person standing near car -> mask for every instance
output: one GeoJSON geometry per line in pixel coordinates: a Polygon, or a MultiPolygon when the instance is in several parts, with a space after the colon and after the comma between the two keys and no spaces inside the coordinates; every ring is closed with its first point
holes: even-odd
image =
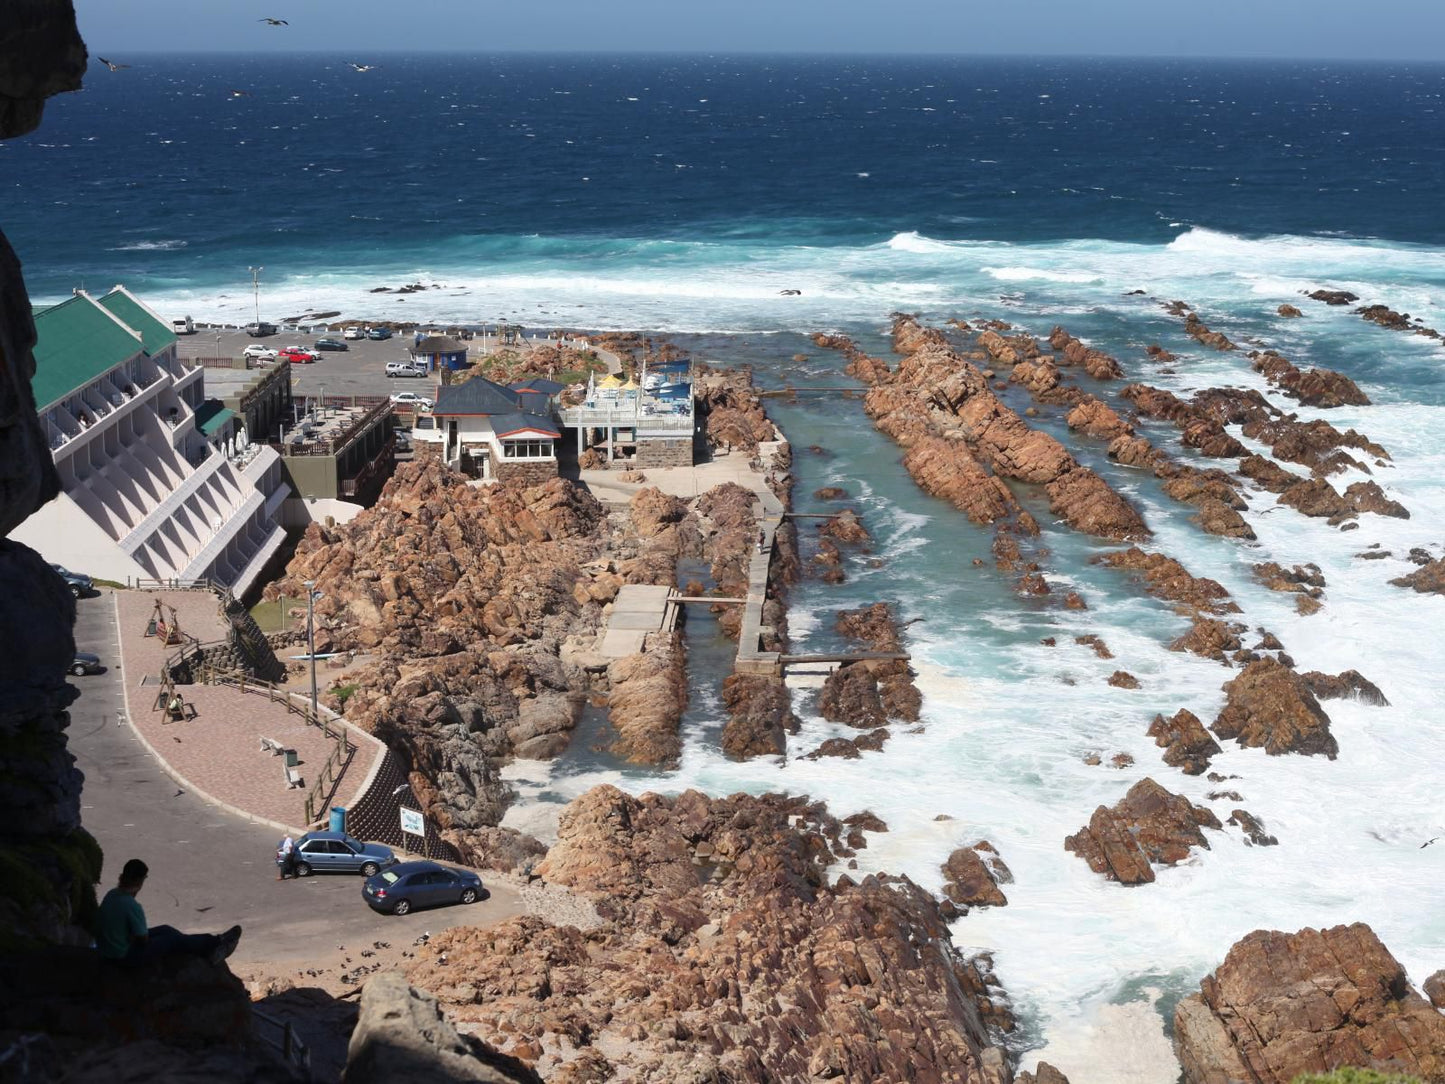
{"type": "Polygon", "coordinates": [[[288,833],[279,844],[277,853],[278,873],[278,880],[296,876],[296,855],[294,841],[288,833]]]}
{"type": "Polygon", "coordinates": [[[168,925],[148,927],[143,909],[136,898],[148,875],[148,866],[138,858],[125,862],[116,887],[108,892],[100,905],[96,935],[96,948],[105,959],[128,965],[147,963],[167,956],[183,954],[207,958],[214,965],[221,963],[235,950],[242,932],[240,925],[233,926],[223,934],[186,934],[168,925]]]}

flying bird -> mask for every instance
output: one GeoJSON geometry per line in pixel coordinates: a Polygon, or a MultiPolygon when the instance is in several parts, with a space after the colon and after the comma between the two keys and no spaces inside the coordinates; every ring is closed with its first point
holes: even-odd
{"type": "Polygon", "coordinates": [[[233,89],[228,92],[232,98],[236,98],[244,96],[251,96],[250,92],[233,89]]]}
{"type": "Polygon", "coordinates": [[[272,26],[284,26],[289,25],[287,20],[268,17],[264,17],[258,20],[272,26]]]}
{"type": "Polygon", "coordinates": [[[98,61],[106,66],[110,71],[114,72],[123,69],[131,68],[130,64],[116,63],[112,62],[102,57],[97,57],[98,61]]]}
{"type": "Polygon", "coordinates": [[[367,64],[362,64],[354,62],[349,62],[350,66],[357,72],[365,72],[376,69],[377,65],[367,64]]]}

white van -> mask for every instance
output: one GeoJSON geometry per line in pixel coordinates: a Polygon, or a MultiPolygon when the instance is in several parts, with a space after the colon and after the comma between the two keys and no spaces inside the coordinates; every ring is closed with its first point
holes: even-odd
{"type": "Polygon", "coordinates": [[[385,364],[385,374],[388,378],[401,377],[422,377],[426,375],[424,369],[416,363],[411,361],[392,361],[385,364]]]}
{"type": "Polygon", "coordinates": [[[174,334],[179,335],[193,334],[195,331],[195,326],[190,315],[179,319],[175,319],[171,321],[171,329],[174,334]]]}
{"type": "Polygon", "coordinates": [[[364,329],[357,325],[347,326],[343,333],[344,340],[359,340],[364,339],[365,335],[364,329]]]}

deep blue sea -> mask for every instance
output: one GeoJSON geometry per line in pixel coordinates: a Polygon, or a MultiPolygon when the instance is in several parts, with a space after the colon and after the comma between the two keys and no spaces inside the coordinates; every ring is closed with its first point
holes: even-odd
{"type": "MultiPolygon", "coordinates": [[[[1277,634],[1302,671],[1358,669],[1386,692],[1392,707],[1330,701],[1338,760],[1228,748],[1213,761],[1228,787],[1164,766],[1147,724],[1184,707],[1210,722],[1233,670],[1166,649],[1184,620],[1089,558],[1106,546],[1061,527],[1038,492],[1016,487],[1043,527],[1050,580],[1083,591],[1089,610],[1060,612],[1021,603],[989,559],[990,534],[918,490],[852,398],[769,402],[794,444],[799,503],[821,485],[844,485],[875,537],[873,557],[850,556],[844,586],[804,581],[789,599],[794,644],[830,647],[835,609],[887,598],[900,608],[924,697],[924,723],[857,761],[798,757],[843,729],[817,716],[809,688],[795,690],[803,727],[786,762],[730,762],[717,751],[717,690],[694,688],[677,772],[647,773],[582,752],[507,769],[522,797],[508,821],[546,836],[561,802],[602,780],[635,789],[806,790],[841,816],[869,807],[890,825],[859,856],[860,871],[904,872],[932,890],[951,850],[987,837],[1015,872],[1007,907],[977,910],[953,925],[958,945],[990,951],[1024,1024],[1015,1042],[1083,1084],[1172,1084],[1178,1074],[1165,1030],[1173,1008],[1248,930],[1368,921],[1418,982],[1445,962],[1445,848],[1419,844],[1445,832],[1445,718],[1437,682],[1445,599],[1395,588],[1412,546],[1445,553],[1445,347],[1301,297],[1319,286],[1348,289],[1445,330],[1444,67],[999,59],[381,56],[378,69],[358,74],[340,56],[128,56],[129,70],[91,69],[84,92],[53,100],[37,134],[0,145],[0,218],[41,300],[124,282],[164,313],[239,323],[251,319],[251,266],[261,266],[260,315],[273,320],[336,309],[345,317],[663,332],[707,360],[754,364],[762,382],[840,384],[842,359],[811,344],[808,332],[842,328],[882,353],[890,311],[917,310],[928,320],[1002,318],[1043,337],[1056,322],[1118,357],[1128,376],[1180,393],[1225,383],[1257,389],[1292,411],[1243,356],[1203,349],[1158,302],[1183,298],[1234,341],[1351,374],[1373,405],[1302,413],[1363,431],[1392,453],[1367,475],[1412,512],[1409,521],[1365,515],[1349,534],[1251,492],[1252,544],[1204,535],[1150,475],[1117,464],[1045,406],[1036,419],[1141,508],[1161,549],[1229,588],[1250,626],[1277,634]],[[1093,874],[1061,842],[1145,774],[1227,818],[1237,804],[1263,820],[1280,845],[1252,848],[1231,828],[1150,885],[1126,890],[1093,874]],[[1327,580],[1325,608],[1309,617],[1250,577],[1259,561],[1318,564],[1327,580]],[[1104,661],[1072,638],[1101,635],[1116,657],[1104,661]],[[1135,760],[1123,771],[1085,761],[1119,751],[1135,760]],[[1179,357],[1164,367],[1144,353],[1156,341],[1179,357]],[[1107,684],[1116,668],[1138,677],[1137,691],[1107,684]],[[369,291],[410,283],[432,287],[403,297],[369,291]]],[[[691,628],[693,660],[727,657],[702,622],[691,628]]],[[[1172,426],[1143,424],[1152,441],[1184,457],[1172,426]]],[[[1015,387],[1001,393],[1020,412],[1030,401],[1015,387]]],[[[1354,470],[1330,480],[1340,489],[1367,476],[1354,470]]]]}

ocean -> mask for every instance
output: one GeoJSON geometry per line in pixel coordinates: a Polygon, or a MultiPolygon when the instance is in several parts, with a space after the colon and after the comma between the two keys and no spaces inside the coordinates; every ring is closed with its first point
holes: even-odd
{"type": "MultiPolygon", "coordinates": [[[[1252,544],[1203,535],[1152,478],[1110,462],[1086,439],[1068,443],[1142,509],[1161,549],[1231,590],[1250,624],[1276,633],[1302,671],[1358,669],[1386,693],[1390,708],[1330,700],[1336,761],[1225,748],[1216,784],[1166,767],[1146,729],[1155,712],[1215,716],[1231,670],[1165,649],[1185,621],[1088,558],[1111,547],[1062,528],[1034,493],[1020,492],[1044,527],[1050,578],[1078,587],[1091,608],[1069,613],[1022,604],[988,561],[991,535],[917,489],[855,400],[834,396],[770,401],[795,447],[799,506],[822,484],[844,485],[875,535],[880,567],[852,558],[844,586],[804,582],[791,595],[794,643],[831,646],[834,610],[886,598],[901,610],[925,697],[923,727],[856,761],[731,762],[719,754],[716,688],[696,689],[677,772],[641,772],[579,748],[554,765],[519,763],[508,770],[523,798],[508,821],[546,833],[560,803],[603,780],[639,790],[804,790],[843,815],[869,807],[887,822],[858,862],[940,888],[940,863],[955,847],[988,838],[1015,872],[1007,907],[972,912],[953,925],[959,945],[990,952],[1020,1015],[1024,1065],[1045,1057],[1079,1084],[1166,1084],[1177,1077],[1167,1030],[1172,1009],[1248,930],[1368,921],[1417,982],[1445,964],[1445,845],[1420,846],[1444,831],[1445,714],[1436,686],[1445,600],[1392,587],[1410,548],[1445,544],[1445,347],[1301,297],[1316,287],[1344,288],[1445,329],[1445,220],[1437,209],[1445,67],[1304,63],[938,58],[380,56],[377,70],[356,74],[341,56],[131,56],[128,71],[91,70],[85,92],[53,100],[38,133],[0,146],[0,217],[39,301],[123,282],[164,312],[241,323],[252,313],[250,266],[259,266],[262,318],[336,310],[344,317],[661,332],[707,361],[753,365],[760,382],[839,386],[843,360],[808,341],[812,330],[843,330],[881,354],[891,311],[916,311],[926,320],[1002,318],[1043,337],[1055,323],[1118,357],[1127,375],[1181,393],[1224,384],[1258,389],[1292,410],[1237,354],[1203,349],[1158,302],[1183,298],[1216,331],[1355,378],[1374,405],[1299,413],[1365,432],[1394,457],[1371,476],[1412,512],[1409,521],[1366,515],[1347,533],[1251,494],[1252,544]],[[1063,840],[1145,774],[1226,816],[1239,805],[1261,818],[1280,845],[1252,848],[1232,829],[1146,887],[1108,884],[1062,848],[1063,840]],[[1318,563],[1327,581],[1324,610],[1307,618],[1250,579],[1252,563],[1318,563]],[[1102,661],[1072,637],[1099,634],[1117,658],[1102,661]],[[1166,373],[1143,353],[1155,341],[1179,356],[1166,373]],[[1123,771],[1083,762],[1091,752],[1135,758],[1123,771]],[[1104,683],[1120,667],[1140,678],[1139,691],[1104,683]],[[429,287],[403,297],[369,292],[412,282],[429,287]],[[1354,556],[1377,544],[1392,555],[1368,562],[1354,556]],[[1294,321],[1274,315],[1285,301],[1304,310],[1294,321]]],[[[800,687],[798,753],[835,734],[800,687]]],[[[688,628],[695,660],[726,658],[706,618],[688,628]]],[[[1154,442],[1178,450],[1173,429],[1145,425],[1154,442]]]]}

